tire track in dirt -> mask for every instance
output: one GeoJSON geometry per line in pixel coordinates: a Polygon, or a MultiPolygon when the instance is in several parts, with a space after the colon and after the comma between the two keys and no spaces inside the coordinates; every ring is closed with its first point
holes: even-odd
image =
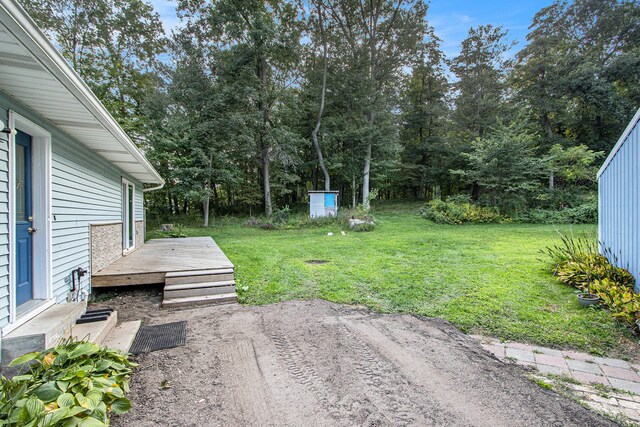
{"type": "Polygon", "coordinates": [[[298,346],[293,343],[280,332],[271,332],[267,334],[271,339],[277,351],[278,357],[284,362],[284,366],[288,373],[293,377],[295,381],[307,388],[333,419],[340,419],[341,414],[335,406],[330,404],[330,399],[323,381],[314,369],[312,364],[306,360],[302,351],[298,346]]]}
{"type": "Polygon", "coordinates": [[[233,414],[237,425],[276,426],[286,425],[277,417],[277,413],[273,410],[275,403],[266,383],[256,355],[254,344],[251,339],[241,339],[231,342],[227,342],[219,346],[220,359],[225,382],[234,386],[229,388],[230,395],[225,397],[225,404],[231,406],[234,410],[225,412],[233,414]]]}
{"type": "Polygon", "coordinates": [[[398,378],[390,364],[384,363],[380,356],[372,351],[370,347],[349,329],[347,325],[341,324],[341,328],[344,333],[344,347],[354,355],[353,361],[357,371],[361,377],[378,399],[390,411],[385,411],[377,407],[383,417],[390,422],[385,412],[392,416],[393,425],[401,426],[416,425],[416,417],[411,415],[417,408],[399,397],[406,394],[403,389],[406,382],[404,378],[398,378]],[[390,384],[388,379],[392,379],[396,384],[390,384]]]}

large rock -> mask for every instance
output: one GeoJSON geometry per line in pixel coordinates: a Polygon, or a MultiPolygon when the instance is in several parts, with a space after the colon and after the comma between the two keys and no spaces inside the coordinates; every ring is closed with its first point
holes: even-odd
{"type": "Polygon", "coordinates": [[[368,221],[354,218],[350,218],[352,219],[349,219],[349,227],[352,228],[362,224],[373,224],[373,221],[368,221]]]}

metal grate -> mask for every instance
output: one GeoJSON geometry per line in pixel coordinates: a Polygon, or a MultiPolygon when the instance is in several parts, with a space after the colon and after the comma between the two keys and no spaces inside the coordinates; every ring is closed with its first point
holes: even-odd
{"type": "Polygon", "coordinates": [[[137,354],[182,346],[186,344],[186,321],[181,321],[166,324],[150,326],[144,326],[140,328],[132,345],[129,352],[133,354],[137,354]]]}

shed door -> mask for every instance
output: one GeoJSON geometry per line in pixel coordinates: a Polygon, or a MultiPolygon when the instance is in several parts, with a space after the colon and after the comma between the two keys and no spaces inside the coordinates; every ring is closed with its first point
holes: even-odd
{"type": "Polygon", "coordinates": [[[324,196],[324,203],[326,208],[334,208],[335,206],[335,194],[333,193],[325,193],[324,196]]]}

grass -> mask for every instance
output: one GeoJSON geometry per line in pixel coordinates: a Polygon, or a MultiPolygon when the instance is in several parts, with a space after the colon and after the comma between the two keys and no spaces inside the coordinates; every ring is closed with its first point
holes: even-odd
{"type": "MultiPolygon", "coordinates": [[[[239,300],[245,304],[265,304],[294,299],[320,298],[338,303],[365,306],[376,311],[409,313],[445,318],[466,332],[491,335],[505,340],[524,341],[546,346],[572,348],[601,355],[627,353],[634,340],[632,334],[614,321],[606,310],[584,309],[579,307],[572,289],[555,281],[548,272],[548,262],[540,250],[560,240],[555,227],[550,225],[507,224],[449,226],[433,224],[417,216],[418,205],[387,205],[376,210],[377,228],[374,232],[341,234],[338,226],[290,230],[262,230],[243,226],[243,221],[226,219],[215,223],[208,229],[192,227],[183,229],[188,236],[211,235],[235,265],[239,300]],[[306,263],[310,260],[326,260],[328,263],[306,263]]],[[[595,225],[572,226],[574,232],[595,234],[595,225]]]]}

